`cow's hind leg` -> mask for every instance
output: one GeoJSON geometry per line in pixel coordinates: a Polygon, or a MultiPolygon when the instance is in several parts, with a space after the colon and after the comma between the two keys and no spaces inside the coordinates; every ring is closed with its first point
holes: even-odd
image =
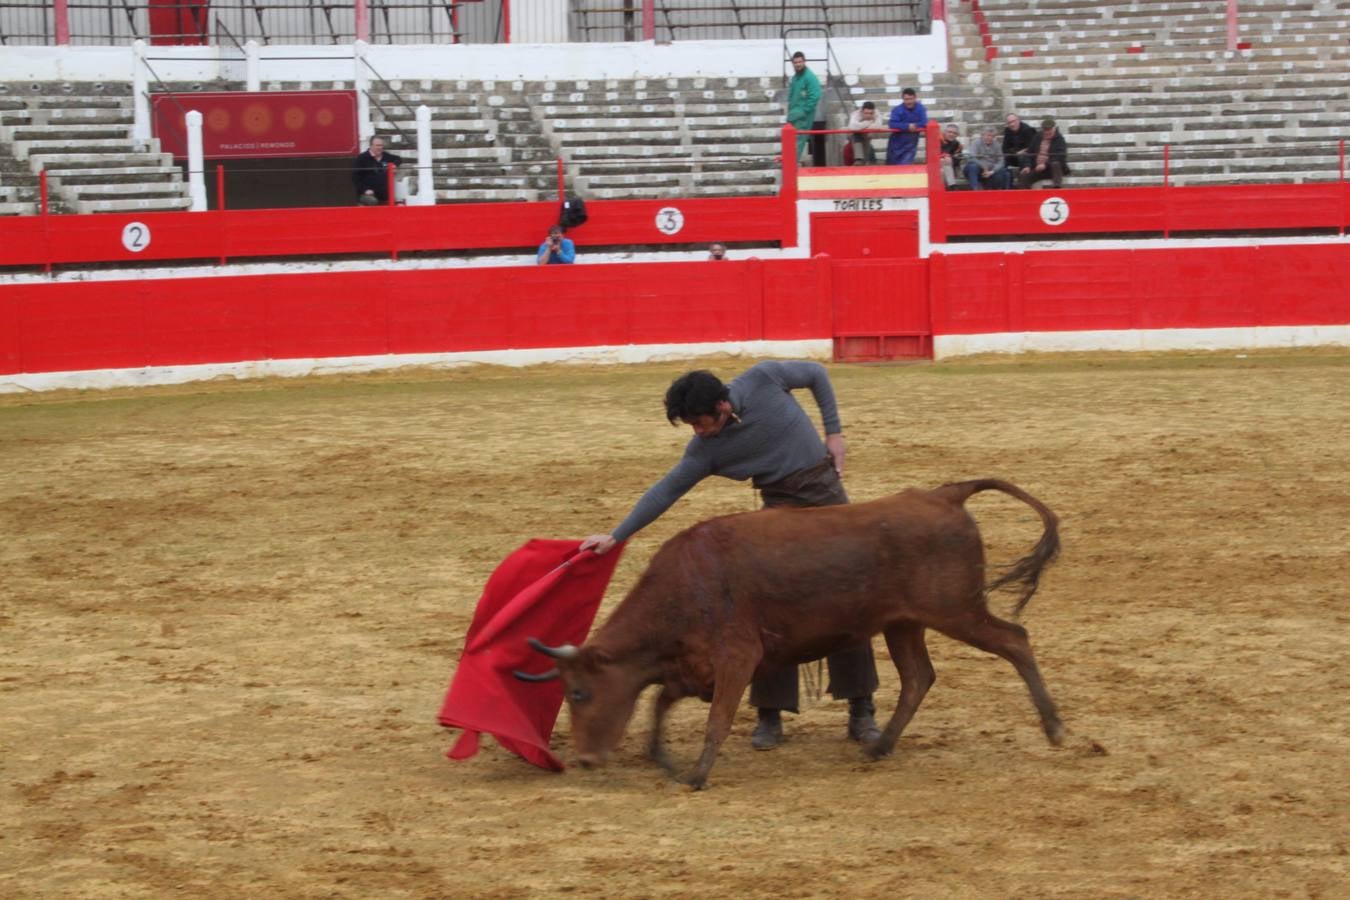
{"type": "Polygon", "coordinates": [[[758,655],[754,659],[742,660],[725,660],[718,663],[714,670],[714,686],[703,750],[694,769],[682,780],[696,791],[704,787],[720,746],[729,734],[736,711],[758,663],[758,655]]]}
{"type": "Polygon", "coordinates": [[[663,732],[665,720],[670,708],[680,698],[670,691],[669,687],[663,687],[654,704],[653,724],[648,749],[649,758],[657,763],[668,772],[674,773],[674,765],[664,747],[663,732]]]}
{"type": "Polygon", "coordinates": [[[890,655],[901,677],[901,692],[895,711],[878,739],[864,748],[865,753],[874,759],[880,758],[892,752],[899,738],[935,680],[935,673],[925,644],[925,627],[917,622],[910,621],[895,625],[885,631],[885,637],[890,655]]]}
{"type": "Polygon", "coordinates": [[[1006,659],[1014,666],[1025,682],[1040,716],[1045,734],[1052,745],[1059,746],[1063,740],[1064,728],[1037,666],[1026,630],[1019,625],[998,618],[981,608],[968,620],[939,629],[949,636],[1006,659]]]}

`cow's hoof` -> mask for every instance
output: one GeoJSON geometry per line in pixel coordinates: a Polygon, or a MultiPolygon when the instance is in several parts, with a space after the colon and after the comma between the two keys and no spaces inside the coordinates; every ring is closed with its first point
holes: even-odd
{"type": "Polygon", "coordinates": [[[683,776],[680,780],[693,791],[700,791],[704,789],[706,785],[706,775],[694,774],[683,776]]]}
{"type": "Polygon", "coordinates": [[[1062,745],[1065,735],[1065,728],[1062,722],[1056,721],[1046,725],[1045,729],[1048,741],[1053,746],[1058,747],[1062,745]]]}
{"type": "Polygon", "coordinates": [[[886,746],[882,740],[878,739],[864,743],[862,748],[865,755],[868,759],[875,761],[890,756],[892,751],[892,747],[886,746]]]}
{"type": "Polygon", "coordinates": [[[675,774],[675,766],[671,757],[663,750],[649,753],[649,758],[655,763],[668,773],[675,774]]]}

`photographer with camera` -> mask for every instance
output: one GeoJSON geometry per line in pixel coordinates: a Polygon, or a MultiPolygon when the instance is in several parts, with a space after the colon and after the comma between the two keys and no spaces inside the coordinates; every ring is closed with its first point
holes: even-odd
{"type": "Polygon", "coordinates": [[[552,225],[549,230],[547,239],[540,245],[537,257],[537,264],[541,265],[550,264],[572,264],[575,259],[575,247],[573,241],[564,237],[560,225],[552,225]]]}

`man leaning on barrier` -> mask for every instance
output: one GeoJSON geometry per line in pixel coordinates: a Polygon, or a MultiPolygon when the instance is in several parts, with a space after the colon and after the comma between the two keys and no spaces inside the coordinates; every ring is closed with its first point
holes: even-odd
{"type": "Polygon", "coordinates": [[[384,152],[385,142],[382,137],[374,136],[370,139],[368,149],[359,154],[355,162],[352,175],[358,202],[363,205],[388,204],[388,167],[396,168],[402,164],[402,159],[397,155],[384,152]]]}

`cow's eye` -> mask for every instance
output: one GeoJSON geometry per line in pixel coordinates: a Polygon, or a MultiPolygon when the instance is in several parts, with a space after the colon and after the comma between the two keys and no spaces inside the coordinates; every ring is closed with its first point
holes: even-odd
{"type": "Polygon", "coordinates": [[[569,699],[575,703],[582,703],[588,701],[590,698],[590,694],[588,690],[577,688],[569,692],[569,699]]]}

